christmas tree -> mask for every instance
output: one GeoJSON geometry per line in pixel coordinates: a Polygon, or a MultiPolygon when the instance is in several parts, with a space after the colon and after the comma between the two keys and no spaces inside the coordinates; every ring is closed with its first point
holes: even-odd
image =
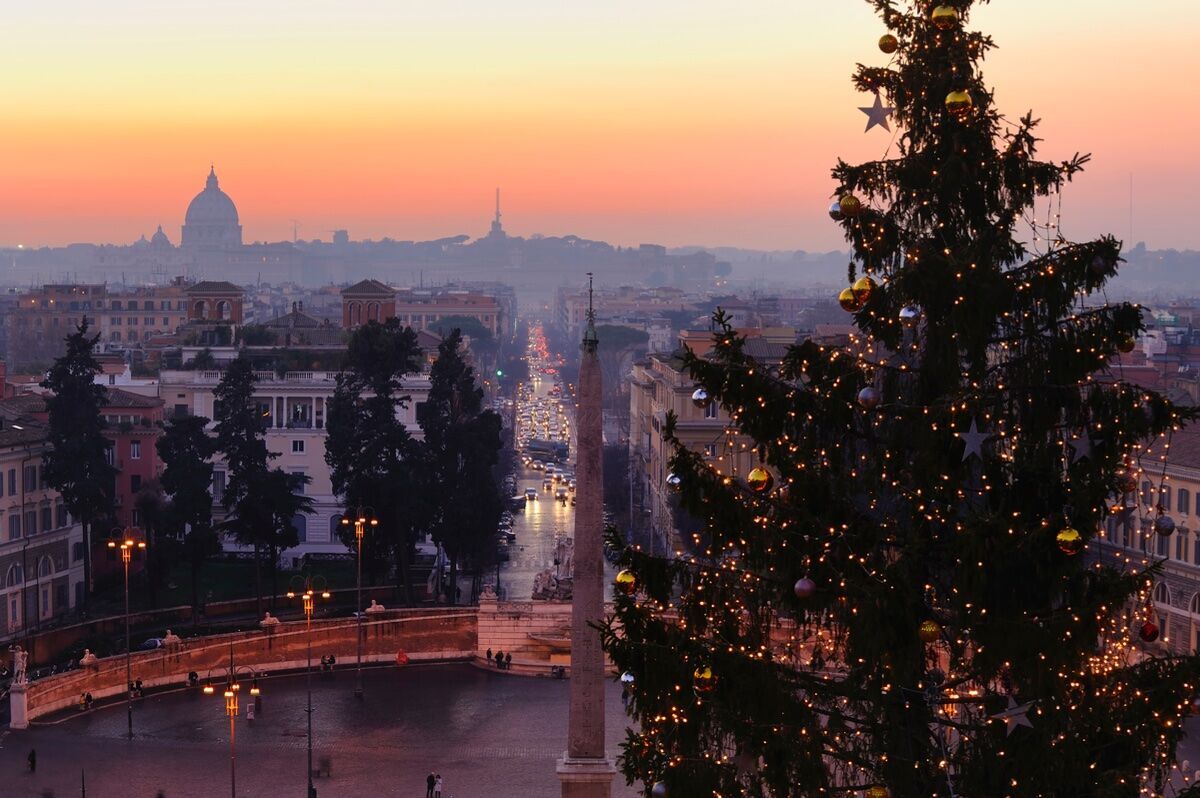
{"type": "MultiPolygon", "coordinates": [[[[722,324],[711,354],[683,359],[699,406],[717,401],[760,462],[746,474],[680,446],[669,418],[665,435],[676,447],[667,484],[677,491],[686,545],[670,560],[627,549],[614,589],[616,613],[603,631],[606,649],[622,676],[633,721],[621,758],[624,773],[658,798],[753,796],[1129,796],[1163,794],[1197,683],[1197,661],[1162,649],[1147,590],[1158,564],[1141,555],[1108,563],[1087,546],[1113,514],[1143,513],[1158,535],[1174,527],[1162,507],[1138,507],[1139,459],[1147,445],[1194,417],[1191,411],[1121,380],[1117,353],[1129,351],[1144,322],[1138,306],[1106,303],[1100,290],[1119,268],[1121,244],[1113,238],[1070,244],[1060,233],[1057,211],[1061,189],[1087,164],[1087,155],[1052,164],[1035,158],[1035,118],[1001,116],[978,70],[992,39],[967,28],[973,0],[936,3],[870,0],[888,29],[878,44],[889,63],[856,68],[855,86],[887,100],[899,129],[888,158],[859,165],[839,162],[832,172],[838,191],[830,213],[852,245],[851,284],[838,299],[857,325],[849,346],[795,345],[776,370],[754,361],[732,329],[722,324]]],[[[866,110],[874,125],[887,120],[888,107],[866,110]]]]}

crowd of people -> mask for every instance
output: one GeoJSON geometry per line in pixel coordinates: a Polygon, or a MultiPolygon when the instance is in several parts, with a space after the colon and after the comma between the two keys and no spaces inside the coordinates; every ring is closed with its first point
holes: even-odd
{"type": "Polygon", "coordinates": [[[498,650],[493,654],[492,648],[488,648],[486,652],[486,660],[490,663],[494,661],[495,665],[498,669],[506,670],[511,669],[512,657],[511,651],[507,654],[498,650]]]}

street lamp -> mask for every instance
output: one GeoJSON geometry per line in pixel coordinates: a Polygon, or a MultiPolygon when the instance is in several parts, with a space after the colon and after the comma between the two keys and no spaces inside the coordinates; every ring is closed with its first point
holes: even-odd
{"type": "Polygon", "coordinates": [[[233,642],[231,639],[229,665],[210,669],[202,692],[207,696],[214,696],[216,691],[210,679],[214,670],[224,670],[226,674],[226,682],[223,692],[225,703],[225,713],[229,719],[230,729],[230,762],[231,798],[236,798],[236,731],[235,721],[239,713],[239,698],[241,686],[237,676],[242,672],[249,674],[251,680],[250,695],[257,699],[261,694],[257,678],[253,670],[246,666],[234,666],[233,642]]]}
{"type": "Polygon", "coordinates": [[[140,560],[141,553],[146,547],[145,540],[141,536],[141,531],[134,527],[128,527],[124,529],[114,529],[112,535],[106,543],[111,557],[115,558],[116,552],[119,550],[124,572],[124,594],[125,655],[127,694],[127,732],[129,739],[133,738],[132,704],[133,692],[133,681],[131,675],[130,605],[129,598],[129,568],[130,562],[135,552],[140,560]]]}
{"type": "MultiPolygon", "coordinates": [[[[356,568],[357,572],[356,580],[357,588],[356,608],[357,626],[357,659],[355,697],[363,697],[362,666],[363,632],[362,627],[363,616],[362,597],[362,546],[366,526],[375,527],[379,524],[372,507],[359,506],[353,522],[357,548],[356,568]]],[[[344,526],[349,526],[352,520],[347,516],[343,516],[340,523],[344,526]]]]}
{"type": "Polygon", "coordinates": [[[312,779],[312,711],[311,668],[312,652],[311,623],[317,597],[327,600],[332,597],[327,588],[327,584],[323,577],[316,575],[304,576],[298,575],[292,578],[293,589],[287,592],[287,599],[301,599],[306,620],[307,656],[306,677],[307,699],[307,770],[308,798],[316,798],[316,791],[312,779]]]}

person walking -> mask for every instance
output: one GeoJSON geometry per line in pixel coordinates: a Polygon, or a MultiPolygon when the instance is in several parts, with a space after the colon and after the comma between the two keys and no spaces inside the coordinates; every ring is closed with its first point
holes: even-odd
{"type": "Polygon", "coordinates": [[[493,653],[491,648],[489,647],[486,652],[486,659],[490,665],[493,658],[493,653]]]}
{"type": "Polygon", "coordinates": [[[443,783],[441,775],[437,774],[435,779],[434,790],[434,798],[442,798],[442,793],[443,783]]]}
{"type": "Polygon", "coordinates": [[[28,755],[27,759],[29,772],[32,773],[36,772],[37,758],[36,749],[31,749],[28,755]]]}
{"type": "Polygon", "coordinates": [[[434,798],[434,793],[436,782],[435,776],[431,771],[427,777],[427,789],[426,798],[434,798]]]}
{"type": "Polygon", "coordinates": [[[512,657],[511,652],[505,654],[505,663],[504,668],[509,671],[511,668],[512,657]]]}

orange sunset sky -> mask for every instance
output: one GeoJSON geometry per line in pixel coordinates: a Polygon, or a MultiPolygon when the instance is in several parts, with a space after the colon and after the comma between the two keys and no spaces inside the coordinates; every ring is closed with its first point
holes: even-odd
{"type": "MultiPolygon", "coordinates": [[[[884,63],[875,43],[885,28],[860,0],[518,0],[502,3],[473,0],[49,0],[43,3],[7,3],[1,11],[4,125],[0,126],[0,246],[131,241],[161,224],[176,244],[184,210],[214,162],[223,188],[237,201],[247,241],[291,239],[293,219],[302,238],[327,238],[333,228],[348,228],[353,238],[425,239],[486,231],[494,186],[503,187],[506,230],[515,235],[571,233],[618,243],[696,244],[819,250],[845,245],[823,212],[833,187],[828,174],[838,155],[854,162],[883,156],[891,137],[879,129],[863,134],[868,97],[854,92],[848,79],[856,62],[884,63]]],[[[1133,240],[1158,248],[1200,248],[1200,226],[1194,222],[1200,161],[1194,137],[1200,117],[1191,76],[1200,71],[1199,6],[1189,0],[1162,0],[1148,7],[1120,0],[1000,0],[976,9],[971,25],[988,30],[1000,46],[983,66],[1002,110],[1015,118],[1030,107],[1044,119],[1042,155],[1055,159],[1090,150],[1095,162],[1063,202],[1064,233],[1076,239],[1107,231],[1127,239],[1133,175],[1133,240]]]]}

